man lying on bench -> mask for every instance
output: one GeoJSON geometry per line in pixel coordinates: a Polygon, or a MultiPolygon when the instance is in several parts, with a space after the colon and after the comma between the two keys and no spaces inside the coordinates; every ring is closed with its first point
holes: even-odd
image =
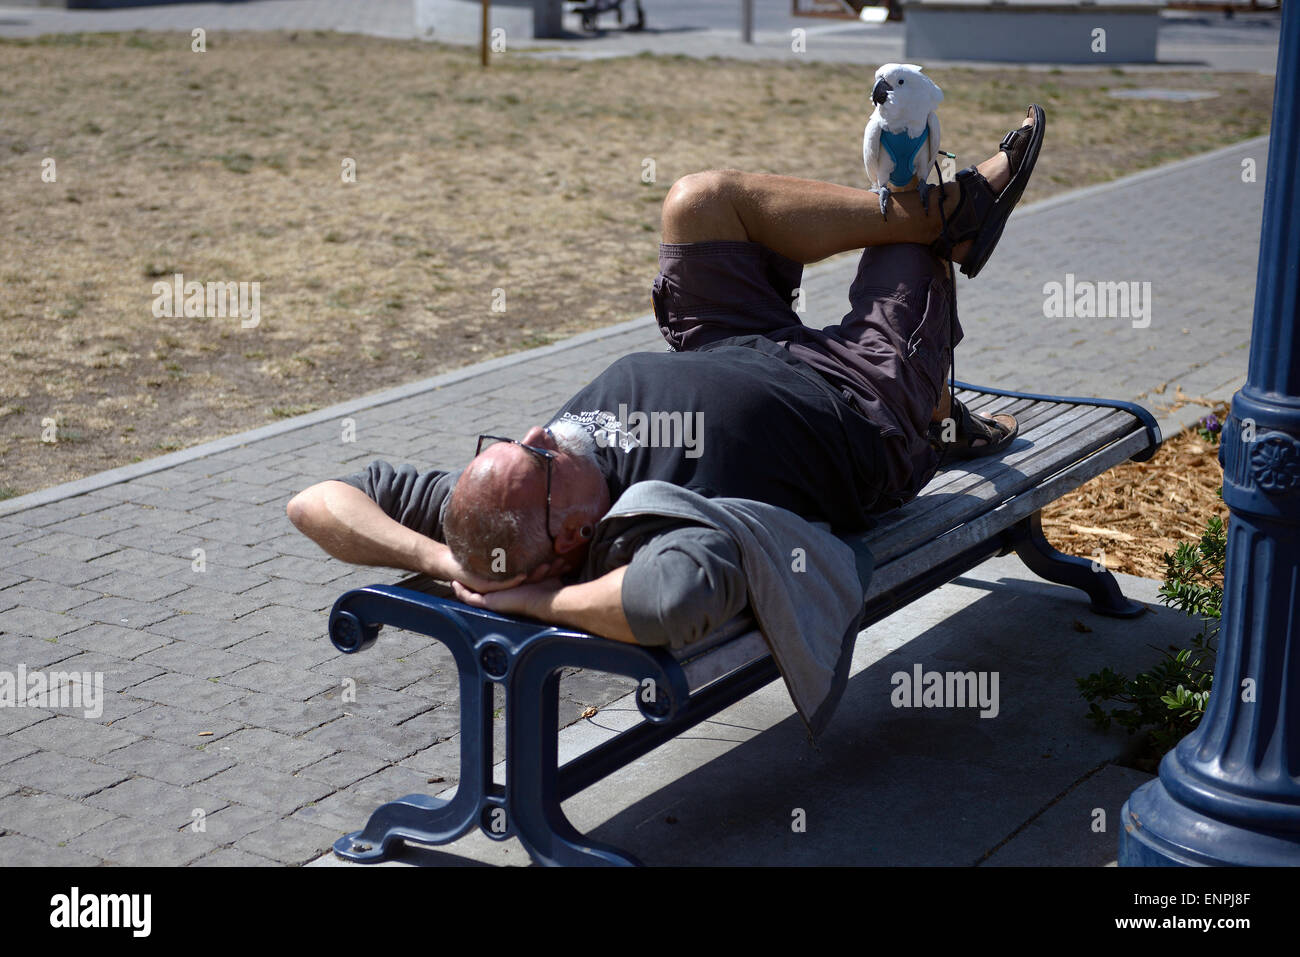
{"type": "Polygon", "coordinates": [[[635,485],[656,479],[707,500],[745,500],[766,506],[745,516],[751,535],[763,536],[758,523],[789,514],[848,534],[870,528],[872,515],[910,501],[946,460],[1001,452],[1017,434],[1015,418],[974,416],[952,398],[945,381],[961,330],[956,317],[951,261],[973,276],[982,268],[1023,191],[1041,146],[1045,116],[1036,105],[991,158],[958,174],[926,211],[916,192],[893,193],[886,221],[874,192],[814,181],[728,170],[691,174],[676,182],[663,203],[660,267],[652,295],[659,326],[673,352],[631,354],[615,362],[565,404],[548,425],[531,428],[520,440],[480,435],[475,458],[460,472],[424,471],[377,462],[350,478],[313,485],[287,504],[293,524],[339,560],[417,571],[453,583],[457,598],[469,604],[540,619],[625,642],[680,647],[739,614],[757,593],[739,527],[700,518],[688,508],[617,507],[635,485]],[[804,326],[790,305],[805,264],[865,246],[842,323],[817,330],[804,326]]]}

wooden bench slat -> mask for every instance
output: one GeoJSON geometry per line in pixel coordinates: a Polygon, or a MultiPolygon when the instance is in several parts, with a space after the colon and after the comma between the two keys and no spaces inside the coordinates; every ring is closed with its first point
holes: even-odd
{"type": "Polygon", "coordinates": [[[896,527],[886,536],[880,538],[870,535],[863,537],[878,565],[977,516],[1000,502],[1022,493],[1079,459],[1112,443],[1118,438],[1111,430],[1098,432],[1066,433],[1053,437],[1050,448],[1040,449],[1038,455],[1030,454],[1021,459],[1022,470],[999,470],[996,482],[986,480],[984,476],[973,474],[942,499],[926,502],[919,500],[921,507],[912,523],[896,527]]]}
{"type": "MultiPolygon", "coordinates": [[[[1037,402],[1030,400],[1011,400],[1004,409],[1015,415],[1022,426],[1018,438],[1033,442],[1039,437],[1039,432],[1063,411],[1059,403],[1037,402]]],[[[982,463],[975,461],[968,464],[966,468],[958,467],[938,473],[924,488],[919,497],[936,493],[952,482],[956,481],[973,469],[979,468],[982,463]]],[[[887,513],[887,517],[882,518],[876,530],[883,529],[906,519],[906,508],[900,511],[887,513]]],[[[1067,406],[1073,409],[1089,407],[1067,406]]],[[[1001,412],[1003,407],[995,410],[1001,412]]]]}
{"type": "Polygon", "coordinates": [[[1046,410],[1040,410],[1032,416],[1031,428],[1019,436],[1017,442],[1003,454],[994,457],[971,459],[944,473],[925,487],[922,494],[932,496],[954,481],[965,481],[973,477],[993,480],[999,471],[1021,467],[1027,458],[1041,455],[1044,451],[1052,448],[1059,437],[1107,417],[1116,416],[1114,430],[1118,434],[1129,431],[1128,425],[1134,420],[1128,414],[1101,407],[1076,406],[1046,414],[1046,410]]]}
{"type": "MultiPolygon", "coordinates": [[[[1122,437],[1113,427],[1084,433],[1071,432],[1068,423],[1061,430],[1046,437],[1038,444],[1019,453],[1014,461],[987,472],[966,472],[959,481],[948,485],[942,494],[919,498],[906,507],[912,510],[908,521],[894,525],[884,533],[871,532],[862,537],[879,562],[889,559],[910,547],[949,529],[994,503],[1018,494],[1082,456],[1122,437]]],[[[1080,418],[1096,419],[1091,413],[1080,418]]],[[[1085,425],[1100,424],[1089,420],[1085,425]]]]}
{"type": "Polygon", "coordinates": [[[913,510],[910,519],[927,509],[925,502],[935,500],[942,495],[962,492],[971,485],[981,483],[995,484],[1007,473],[1021,473],[1031,466],[1040,471],[1052,468],[1051,456],[1063,454],[1058,445],[1061,438],[1104,419],[1114,417],[1111,428],[1117,437],[1130,429],[1131,418],[1109,410],[1092,407],[1076,407],[1063,414],[1041,419],[1027,435],[1023,436],[1024,442],[1013,446],[1005,453],[994,458],[969,460],[939,476],[940,480],[927,486],[917,500],[921,505],[909,505],[913,510]]]}
{"type": "Polygon", "coordinates": [[[756,628],[718,646],[714,646],[704,653],[682,663],[682,669],[692,693],[710,683],[770,654],[765,638],[756,628]]]}
{"type": "MultiPolygon", "coordinates": [[[[1149,443],[1146,433],[1138,428],[1120,440],[1072,465],[1023,493],[1016,495],[940,537],[912,551],[880,564],[873,575],[865,600],[871,601],[958,554],[966,548],[989,538],[1032,514],[1047,504],[1142,450],[1149,443]]],[[[765,639],[756,629],[705,649],[682,665],[692,692],[769,654],[765,639]]]]}
{"type": "Polygon", "coordinates": [[[982,485],[995,490],[1001,483],[1031,481],[1036,474],[1051,474],[1069,454],[1068,447],[1061,445],[1062,441],[1082,428],[1108,421],[1112,439],[1140,426],[1126,413],[1105,407],[1073,406],[1061,415],[1055,416],[1025,436],[1026,443],[994,459],[974,460],[943,473],[925,487],[917,498],[889,517],[863,537],[874,552],[878,545],[886,545],[899,530],[923,525],[932,533],[936,532],[925,519],[926,514],[940,507],[947,496],[966,496],[973,488],[982,485]]]}
{"type": "Polygon", "coordinates": [[[987,539],[1017,522],[1147,447],[1149,440],[1144,431],[1136,431],[1104,450],[1104,454],[1096,454],[1077,463],[952,530],[940,538],[890,560],[881,562],[874,573],[866,597],[870,600],[903,584],[925,570],[936,566],[971,545],[987,539]]]}

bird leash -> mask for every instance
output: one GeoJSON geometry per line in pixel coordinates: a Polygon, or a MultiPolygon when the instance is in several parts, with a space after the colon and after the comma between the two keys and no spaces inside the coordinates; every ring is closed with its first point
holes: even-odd
{"type": "MultiPolygon", "coordinates": [[[[948,259],[947,266],[950,285],[949,306],[949,334],[950,372],[949,376],[950,406],[949,416],[953,416],[951,405],[955,400],[955,344],[953,340],[957,317],[956,289],[955,270],[952,261],[948,259]]],[[[946,215],[943,208],[946,197],[946,184],[943,178],[943,168],[936,157],[933,167],[938,177],[940,194],[939,211],[944,230],[946,231],[946,215]]],[[[956,161],[956,154],[944,150],[939,150],[938,155],[956,161]]]]}

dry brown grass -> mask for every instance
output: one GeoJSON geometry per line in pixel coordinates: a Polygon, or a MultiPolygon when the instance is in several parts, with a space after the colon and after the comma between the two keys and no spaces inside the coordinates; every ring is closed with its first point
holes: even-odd
{"type": "MultiPolygon", "coordinates": [[[[0,172],[6,191],[0,222],[0,496],[22,493],[648,311],[660,202],[676,176],[727,165],[862,185],[860,133],[865,117],[865,68],[643,57],[578,63],[507,57],[482,72],[471,51],[332,34],[210,34],[207,54],[190,53],[188,35],[83,35],[0,43],[0,172]],[[232,319],[155,319],[152,283],[176,272],[192,280],[261,282],[261,326],[246,330],[232,319]],[[41,444],[41,422],[57,420],[61,442],[41,444]],[[345,157],[356,159],[358,182],[344,185],[339,171],[345,157]],[[41,183],[42,158],[57,160],[57,183],[41,183]],[[494,288],[505,289],[507,313],[491,312],[494,288]],[[642,183],[643,159],[656,161],[656,182],[642,183]]],[[[1267,125],[1272,80],[1254,75],[1142,74],[1141,85],[1218,88],[1229,96],[1188,104],[1113,100],[1103,88],[1138,84],[1117,72],[1058,74],[942,70],[944,144],[965,163],[985,157],[1028,100],[1048,108],[1052,130],[1027,201],[1262,132],[1267,125]]]]}

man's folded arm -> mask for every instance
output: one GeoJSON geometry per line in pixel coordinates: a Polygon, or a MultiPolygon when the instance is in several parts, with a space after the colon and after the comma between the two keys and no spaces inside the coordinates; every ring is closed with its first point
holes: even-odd
{"type": "Polygon", "coordinates": [[[449,578],[456,567],[449,550],[442,542],[442,510],[459,473],[432,471],[421,473],[407,464],[396,469],[387,462],[375,461],[365,469],[344,479],[322,482],[303,491],[288,503],[287,512],[294,525],[332,556],[354,564],[375,565],[426,573],[440,578],[449,578]]]}
{"type": "Polygon", "coordinates": [[[621,602],[628,625],[638,644],[678,647],[700,640],[742,612],[748,604],[748,590],[736,542],[724,532],[696,525],[684,525],[656,536],[636,550],[621,583],[621,602]]]}
{"type": "MultiPolygon", "coordinates": [[[[507,591],[490,600],[489,607],[531,614],[553,622],[644,645],[681,646],[701,639],[745,609],[749,597],[737,545],[726,533],[694,524],[685,523],[660,529],[637,544],[630,558],[590,580],[546,592],[539,608],[536,588],[514,608],[507,591]]],[[[421,473],[407,464],[397,468],[379,460],[346,479],[321,482],[291,499],[286,509],[293,524],[331,555],[353,564],[378,565],[425,573],[445,580],[466,578],[442,540],[442,511],[460,473],[430,471],[421,473]]]]}
{"type": "MultiPolygon", "coordinates": [[[[639,541],[629,559],[620,564],[618,556],[586,570],[591,579],[563,586],[555,582],[525,585],[485,595],[458,587],[457,596],[471,604],[502,612],[524,615],[627,643],[679,647],[701,639],[743,611],[748,604],[748,592],[736,544],[727,534],[695,524],[679,524],[639,541]]],[[[627,559],[627,549],[620,549],[617,555],[627,559]]]]}

